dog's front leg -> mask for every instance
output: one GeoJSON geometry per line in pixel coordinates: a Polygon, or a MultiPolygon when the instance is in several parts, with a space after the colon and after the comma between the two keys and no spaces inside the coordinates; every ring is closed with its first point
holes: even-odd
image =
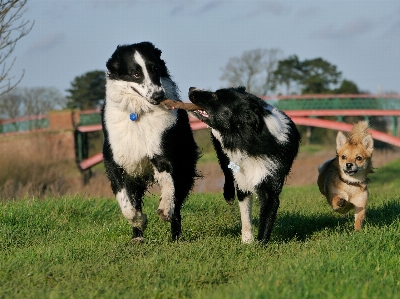
{"type": "Polygon", "coordinates": [[[267,243],[270,237],[276,217],[277,213],[280,203],[279,197],[280,191],[273,191],[270,187],[266,187],[263,183],[258,189],[257,195],[258,195],[260,202],[260,210],[259,219],[260,219],[258,235],[258,240],[263,243],[267,243]]]}
{"type": "Polygon", "coordinates": [[[345,193],[336,193],[330,192],[327,197],[329,203],[334,211],[343,214],[347,213],[354,206],[348,202],[348,195],[345,193]]]}
{"type": "Polygon", "coordinates": [[[172,239],[175,241],[181,238],[182,234],[181,223],[181,216],[180,211],[181,205],[179,200],[177,203],[175,196],[176,196],[175,191],[174,180],[171,174],[165,171],[161,172],[155,171],[154,176],[161,188],[161,195],[159,205],[157,212],[159,216],[163,221],[167,221],[171,222],[171,231],[172,239]]]}
{"type": "Polygon", "coordinates": [[[132,241],[142,242],[143,240],[144,231],[147,225],[147,216],[142,213],[142,197],[146,188],[146,182],[142,180],[127,177],[124,173],[123,169],[116,164],[112,157],[109,144],[105,144],[105,149],[103,150],[104,160],[104,164],[106,168],[107,175],[111,183],[111,186],[121,210],[121,211],[124,216],[132,226],[133,233],[132,234],[132,241]]]}
{"type": "Polygon", "coordinates": [[[116,198],[123,214],[132,226],[132,241],[139,242],[143,241],[144,230],[146,229],[147,225],[147,218],[146,214],[142,213],[142,198],[146,189],[146,183],[139,179],[127,178],[126,183],[126,187],[124,188],[116,194],[116,198]]]}
{"type": "Polygon", "coordinates": [[[213,134],[211,134],[211,137],[214,148],[216,152],[219,163],[222,171],[223,171],[225,179],[223,190],[223,194],[224,198],[228,204],[234,204],[235,194],[234,178],[231,170],[228,166],[230,162],[229,159],[223,151],[220,142],[215,138],[213,134]]]}
{"type": "Polygon", "coordinates": [[[158,208],[157,213],[163,221],[171,221],[174,214],[175,206],[175,189],[173,179],[170,173],[166,171],[158,172],[160,171],[155,170],[154,175],[155,180],[157,181],[161,189],[161,194],[158,208]]]}
{"type": "Polygon", "coordinates": [[[252,194],[248,192],[242,192],[242,191],[238,189],[237,192],[240,211],[241,215],[242,233],[242,242],[245,243],[252,243],[254,240],[253,232],[252,227],[252,203],[253,201],[252,194]]]}
{"type": "Polygon", "coordinates": [[[172,175],[172,166],[170,162],[165,157],[161,156],[155,156],[151,161],[154,167],[154,178],[156,182],[157,182],[161,189],[161,194],[158,208],[157,213],[162,221],[171,221],[174,213],[175,207],[175,188],[174,181],[172,175]]]}

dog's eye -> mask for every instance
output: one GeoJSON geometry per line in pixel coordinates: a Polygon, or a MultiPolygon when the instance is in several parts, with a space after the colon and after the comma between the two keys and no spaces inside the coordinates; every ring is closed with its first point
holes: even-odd
{"type": "Polygon", "coordinates": [[[139,79],[141,77],[141,73],[139,72],[135,72],[130,76],[132,76],[137,79],[139,79]]]}
{"type": "Polygon", "coordinates": [[[361,161],[362,159],[362,157],[361,156],[357,156],[356,159],[357,161],[361,161]]]}
{"type": "Polygon", "coordinates": [[[347,157],[345,155],[342,155],[341,157],[344,161],[347,157]]]}

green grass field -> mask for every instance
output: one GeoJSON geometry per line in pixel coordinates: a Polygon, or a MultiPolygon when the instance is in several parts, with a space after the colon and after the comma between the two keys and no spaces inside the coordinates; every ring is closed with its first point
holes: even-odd
{"type": "MultiPolygon", "coordinates": [[[[161,222],[156,214],[157,196],[148,196],[145,201],[144,209],[150,219],[144,244],[131,244],[130,239],[131,229],[121,213],[114,199],[73,197],[1,201],[0,226],[0,298],[400,298],[400,184],[399,180],[400,160],[379,169],[371,176],[370,193],[366,223],[363,232],[353,232],[353,216],[343,217],[333,212],[319,193],[316,186],[294,187],[285,187],[281,197],[281,204],[270,242],[266,248],[258,244],[242,245],[240,241],[240,218],[237,203],[231,207],[225,203],[221,194],[192,194],[183,208],[183,227],[185,241],[175,242],[170,241],[169,224],[161,222]]],[[[258,204],[254,208],[254,224],[257,231],[258,217],[258,204]]]]}

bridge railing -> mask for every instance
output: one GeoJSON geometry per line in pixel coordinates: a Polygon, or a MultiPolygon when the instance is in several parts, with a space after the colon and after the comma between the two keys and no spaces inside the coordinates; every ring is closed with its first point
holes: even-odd
{"type": "Polygon", "coordinates": [[[316,95],[313,94],[309,95],[303,95],[281,96],[275,97],[267,96],[262,98],[268,102],[273,103],[279,110],[309,110],[332,109],[340,110],[341,109],[376,109],[380,110],[391,109],[400,109],[400,95],[380,95],[358,94],[320,94],[316,95]]]}
{"type": "MultiPolygon", "coordinates": [[[[330,129],[343,128],[348,129],[349,126],[343,125],[342,121],[344,116],[362,116],[368,119],[371,116],[388,116],[392,117],[393,121],[392,137],[384,132],[381,134],[374,133],[378,139],[395,145],[400,147],[400,138],[394,137],[397,133],[397,120],[400,115],[400,95],[371,95],[365,94],[347,95],[343,95],[326,94],[326,95],[276,96],[261,97],[266,101],[279,109],[284,111],[299,125],[325,127],[330,129]],[[337,116],[338,122],[326,121],[317,117],[337,116]]],[[[75,117],[73,112],[71,118],[75,119],[71,122],[75,130],[75,135],[76,159],[81,170],[85,170],[102,161],[102,154],[100,153],[90,157],[88,155],[88,133],[102,130],[101,121],[100,110],[87,110],[85,111],[77,111],[75,117]]],[[[0,133],[27,132],[30,130],[45,130],[49,128],[50,122],[48,115],[40,115],[7,120],[0,120],[0,133]]],[[[208,126],[194,118],[190,118],[190,123],[192,130],[197,130],[206,128],[208,126]]]]}
{"type": "Polygon", "coordinates": [[[29,116],[19,117],[17,118],[0,120],[0,134],[9,133],[18,133],[30,131],[35,130],[47,129],[49,126],[49,119],[47,114],[40,114],[42,115],[29,116]]]}

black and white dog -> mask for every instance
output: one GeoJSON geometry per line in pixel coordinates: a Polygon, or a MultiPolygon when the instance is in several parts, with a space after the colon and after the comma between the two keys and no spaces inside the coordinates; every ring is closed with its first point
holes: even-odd
{"type": "Polygon", "coordinates": [[[229,203],[233,202],[235,195],[235,181],[241,215],[242,229],[242,243],[249,243],[253,242],[252,219],[252,194],[256,193],[260,201],[260,208],[258,240],[264,243],[268,242],[273,227],[280,202],[279,197],[286,177],[289,173],[293,162],[297,155],[300,141],[300,135],[295,125],[287,115],[253,95],[246,92],[244,87],[221,89],[214,92],[206,91],[190,87],[189,94],[189,99],[203,110],[192,112],[196,117],[211,127],[212,139],[220,164],[225,176],[224,197],[229,203]]]}
{"type": "Polygon", "coordinates": [[[133,227],[133,241],[142,241],[147,222],[147,217],[142,211],[142,199],[148,187],[155,182],[159,184],[161,189],[161,195],[157,213],[162,220],[171,222],[172,239],[175,240],[181,237],[181,206],[193,186],[196,175],[196,165],[199,154],[189,123],[187,112],[183,110],[170,110],[158,104],[164,99],[169,98],[179,100],[178,88],[171,78],[165,63],[161,58],[161,51],[148,42],[137,43],[137,44],[118,46],[106,64],[108,70],[106,81],[106,99],[102,114],[104,138],[103,153],[106,170],[112,188],[123,214],[133,227]]]}

